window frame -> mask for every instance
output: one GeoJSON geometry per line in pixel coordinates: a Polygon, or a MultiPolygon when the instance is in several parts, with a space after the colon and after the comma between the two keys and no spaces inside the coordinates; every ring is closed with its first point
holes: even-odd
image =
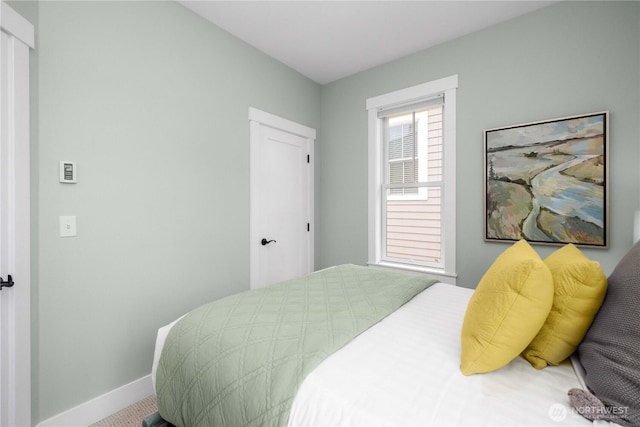
{"type": "Polygon", "coordinates": [[[456,284],[456,168],[456,95],[458,84],[458,75],[452,75],[447,77],[366,99],[368,121],[368,265],[379,267],[405,270],[435,275],[443,282],[456,284]],[[383,119],[378,117],[378,111],[421,103],[440,96],[444,96],[443,151],[443,187],[441,211],[441,262],[439,267],[422,265],[418,263],[406,262],[397,259],[389,260],[382,256],[385,237],[383,211],[383,202],[385,198],[382,193],[385,176],[386,161],[385,156],[383,119]]]}

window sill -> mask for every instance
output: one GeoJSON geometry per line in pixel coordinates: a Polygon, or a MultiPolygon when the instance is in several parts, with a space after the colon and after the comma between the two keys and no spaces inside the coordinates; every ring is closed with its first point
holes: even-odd
{"type": "Polygon", "coordinates": [[[370,262],[367,264],[369,267],[406,272],[417,274],[425,274],[433,276],[442,282],[454,285],[456,285],[457,275],[458,274],[446,272],[442,269],[397,263],[385,261],[375,263],[370,262]]]}

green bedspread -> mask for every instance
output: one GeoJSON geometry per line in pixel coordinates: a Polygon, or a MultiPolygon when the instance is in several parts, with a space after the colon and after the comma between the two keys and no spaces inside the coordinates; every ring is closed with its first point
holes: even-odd
{"type": "Polygon", "coordinates": [[[269,287],[233,295],[195,309],[175,325],[169,333],[160,360],[156,378],[158,404],[161,416],[166,420],[180,427],[213,426],[267,426],[286,425],[291,407],[298,388],[308,373],[327,357],[367,329],[397,309],[436,281],[427,277],[403,274],[350,265],[342,265],[269,287]]]}

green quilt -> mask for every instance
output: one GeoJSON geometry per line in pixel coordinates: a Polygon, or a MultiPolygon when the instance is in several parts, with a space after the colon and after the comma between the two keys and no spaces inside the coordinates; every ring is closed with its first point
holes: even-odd
{"type": "Polygon", "coordinates": [[[404,274],[351,265],[342,265],[269,287],[233,295],[195,309],[174,326],[167,337],[157,372],[157,398],[161,417],[179,427],[214,426],[285,426],[298,388],[306,376],[328,356],[345,345],[358,335],[397,309],[436,281],[431,278],[404,274]]]}

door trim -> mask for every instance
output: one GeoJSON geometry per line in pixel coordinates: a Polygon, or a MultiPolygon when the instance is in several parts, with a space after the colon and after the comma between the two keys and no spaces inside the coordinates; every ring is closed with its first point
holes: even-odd
{"type": "Polygon", "coordinates": [[[2,290],[3,305],[8,311],[2,313],[2,357],[7,357],[2,362],[0,381],[1,393],[0,424],[15,425],[31,425],[31,330],[30,307],[31,284],[30,247],[30,158],[29,56],[29,48],[34,48],[34,30],[32,25],[4,2],[0,2],[0,25],[2,32],[8,35],[8,52],[2,52],[2,59],[6,62],[7,76],[0,76],[7,84],[6,93],[2,93],[7,111],[0,111],[0,130],[2,138],[6,138],[6,156],[8,175],[5,187],[10,206],[7,210],[8,229],[7,242],[10,248],[6,269],[1,274],[12,274],[16,283],[14,287],[2,290]],[[8,392],[8,396],[1,395],[8,392]]]}
{"type": "Polygon", "coordinates": [[[256,229],[254,208],[257,204],[257,197],[255,190],[258,186],[256,168],[260,161],[256,147],[260,140],[260,126],[266,126],[308,139],[309,145],[309,175],[308,180],[309,186],[308,190],[309,198],[309,246],[308,250],[310,271],[314,270],[314,169],[314,147],[317,130],[278,116],[263,111],[253,107],[249,107],[248,114],[250,125],[250,218],[249,241],[250,269],[250,289],[254,289],[257,282],[259,269],[258,260],[260,246],[256,243],[261,239],[254,230],[256,229]]]}
{"type": "Polygon", "coordinates": [[[301,124],[289,120],[263,111],[253,107],[249,107],[249,120],[277,129],[290,133],[315,141],[316,137],[316,130],[301,124]]]}
{"type": "Polygon", "coordinates": [[[0,19],[0,25],[3,31],[8,34],[12,35],[31,48],[35,48],[35,34],[33,25],[26,20],[2,0],[1,4],[0,19]]]}

